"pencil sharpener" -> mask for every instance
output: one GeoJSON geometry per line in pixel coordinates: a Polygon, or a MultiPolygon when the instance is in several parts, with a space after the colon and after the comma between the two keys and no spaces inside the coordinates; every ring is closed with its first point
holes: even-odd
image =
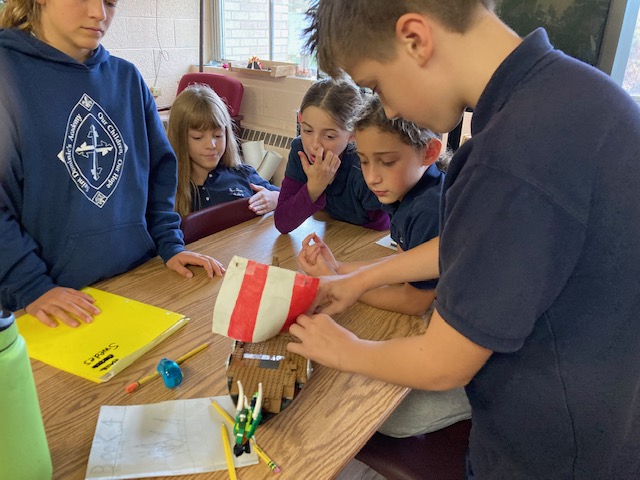
{"type": "Polygon", "coordinates": [[[183,376],[182,372],[179,366],[175,361],[164,358],[162,358],[158,364],[157,370],[163,379],[164,383],[167,388],[175,388],[182,382],[183,376]]]}

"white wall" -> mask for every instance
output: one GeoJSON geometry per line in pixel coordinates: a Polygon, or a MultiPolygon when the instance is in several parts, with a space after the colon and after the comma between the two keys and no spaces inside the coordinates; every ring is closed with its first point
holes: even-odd
{"type": "MultiPolygon", "coordinates": [[[[149,86],[161,87],[161,95],[155,99],[159,106],[169,106],[174,99],[179,78],[199,61],[199,0],[123,0],[118,3],[116,15],[103,44],[113,55],[127,59],[137,66],[149,86]]],[[[209,7],[205,6],[205,21],[209,19],[209,7]]],[[[209,41],[207,36],[205,44],[209,41]]]]}

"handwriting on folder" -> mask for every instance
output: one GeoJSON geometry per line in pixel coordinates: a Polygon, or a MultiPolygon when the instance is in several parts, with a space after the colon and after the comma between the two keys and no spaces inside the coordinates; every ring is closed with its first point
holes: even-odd
{"type": "MultiPolygon", "coordinates": [[[[127,406],[102,406],[100,412],[87,468],[86,479],[96,480],[127,479],[157,476],[193,474],[227,469],[220,429],[223,418],[211,405],[211,398],[168,401],[154,404],[127,406]]],[[[235,467],[240,467],[259,463],[254,451],[234,458],[235,467]]],[[[229,413],[235,409],[229,396],[212,397],[229,413]]]]}
{"type": "Polygon", "coordinates": [[[45,325],[33,316],[26,314],[17,319],[18,327],[27,344],[29,355],[33,358],[65,371],[95,382],[105,382],[128,366],[145,353],[187,323],[188,319],[181,314],[87,286],[82,291],[91,295],[102,312],[89,324],[82,323],[74,329],[63,324],[53,329],[45,325]]]}

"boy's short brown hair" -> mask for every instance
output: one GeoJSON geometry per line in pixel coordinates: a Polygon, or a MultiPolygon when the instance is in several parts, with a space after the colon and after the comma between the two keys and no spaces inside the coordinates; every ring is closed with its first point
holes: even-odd
{"type": "Polygon", "coordinates": [[[306,46],[310,53],[316,53],[319,67],[332,76],[339,76],[343,67],[352,65],[361,58],[375,58],[379,60],[390,60],[394,52],[395,25],[398,18],[407,13],[413,12],[431,15],[441,22],[443,26],[455,32],[464,33],[470,25],[478,5],[482,5],[492,11],[494,0],[315,0],[312,6],[307,12],[310,23],[305,32],[308,36],[306,46]]]}
{"type": "MultiPolygon", "coordinates": [[[[441,135],[435,133],[428,129],[402,118],[396,118],[390,119],[386,116],[382,102],[377,94],[367,94],[364,104],[354,122],[354,131],[357,132],[372,127],[376,128],[381,132],[387,132],[396,135],[401,141],[417,150],[423,149],[427,147],[432,139],[436,139],[441,140],[441,135]]],[[[441,171],[446,172],[452,155],[450,151],[445,151],[440,154],[436,163],[438,167],[441,171]]]]}
{"type": "Polygon", "coordinates": [[[382,132],[388,132],[398,136],[402,142],[417,149],[426,147],[431,139],[441,137],[428,129],[419,126],[414,123],[402,118],[398,118],[390,119],[386,116],[383,105],[377,94],[369,94],[366,98],[363,106],[355,120],[354,127],[354,131],[360,131],[373,126],[382,132]]]}

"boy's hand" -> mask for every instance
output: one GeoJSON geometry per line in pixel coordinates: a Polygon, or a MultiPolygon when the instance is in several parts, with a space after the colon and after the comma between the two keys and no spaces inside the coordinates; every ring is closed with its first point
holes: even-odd
{"type": "Polygon", "coordinates": [[[193,278],[193,273],[185,265],[196,265],[204,268],[209,278],[213,278],[214,275],[221,276],[225,273],[225,269],[220,262],[209,256],[185,250],[173,256],[166,262],[166,266],[187,278],[193,278]]]}
{"type": "Polygon", "coordinates": [[[306,237],[302,243],[302,248],[298,256],[298,261],[301,267],[306,274],[316,276],[328,276],[337,274],[340,265],[335,258],[328,246],[314,232],[306,237]],[[309,243],[313,240],[313,244],[309,243]]]}
{"type": "Polygon", "coordinates": [[[93,316],[101,313],[99,309],[95,306],[93,297],[83,292],[71,288],[59,287],[54,287],[34,301],[30,304],[26,306],[25,311],[36,318],[49,327],[57,327],[58,323],[55,319],[56,318],[71,327],[76,327],[80,324],[77,319],[79,319],[86,323],[92,322],[93,316]]]}
{"type": "Polygon", "coordinates": [[[249,208],[258,215],[263,215],[272,211],[276,208],[279,195],[279,191],[272,191],[263,186],[252,184],[250,184],[251,189],[257,192],[249,198],[249,208]]]}
{"type": "Polygon", "coordinates": [[[287,350],[305,357],[326,366],[343,371],[347,371],[347,363],[344,358],[353,350],[353,345],[360,340],[351,332],[335,323],[331,317],[323,314],[311,315],[313,316],[300,315],[297,320],[290,328],[290,333],[297,338],[299,342],[290,342],[287,346],[287,350]]]}
{"type": "Polygon", "coordinates": [[[320,281],[318,291],[315,299],[309,310],[309,312],[333,315],[344,312],[350,306],[354,304],[367,289],[357,276],[357,271],[342,275],[320,277],[320,281]]]}
{"type": "Polygon", "coordinates": [[[311,199],[315,202],[322,194],[333,180],[341,163],[340,157],[331,151],[320,148],[316,157],[311,161],[303,151],[298,152],[303,169],[307,177],[307,188],[311,199]]]}

